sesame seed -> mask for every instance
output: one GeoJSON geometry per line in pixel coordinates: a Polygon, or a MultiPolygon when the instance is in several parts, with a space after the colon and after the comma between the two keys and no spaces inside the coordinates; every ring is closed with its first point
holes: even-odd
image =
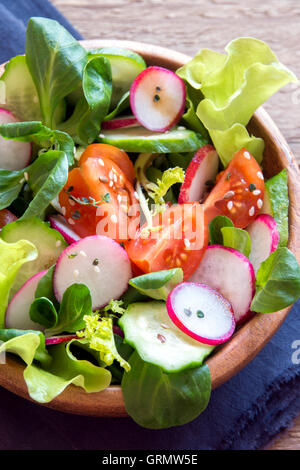
{"type": "Polygon", "coordinates": [[[94,271],[97,273],[101,272],[100,271],[100,269],[97,265],[93,267],[94,271]]]}
{"type": "Polygon", "coordinates": [[[66,209],[67,208],[63,207],[61,209],[62,214],[65,215],[66,215],[66,209]]]}
{"type": "Polygon", "coordinates": [[[114,174],[112,170],[109,172],[109,178],[112,180],[114,176],[114,174]]]}
{"type": "Polygon", "coordinates": [[[117,182],[117,176],[114,172],[113,178],[114,182],[117,182]]]}
{"type": "Polygon", "coordinates": [[[60,247],[62,243],[59,239],[58,242],[57,240],[55,246],[58,247],[60,247]]]}
{"type": "Polygon", "coordinates": [[[232,198],[235,194],[235,192],[231,190],[232,191],[228,191],[224,196],[224,199],[228,199],[232,198]]]}
{"type": "Polygon", "coordinates": [[[169,329],[169,326],[163,323],[161,323],[161,327],[165,329],[169,329]]]}
{"type": "Polygon", "coordinates": [[[264,180],[264,176],[263,176],[262,172],[258,171],[257,174],[258,178],[262,180],[264,180]]]}
{"type": "Polygon", "coordinates": [[[134,192],[135,199],[136,198],[139,202],[139,196],[137,192],[134,192]]]}
{"type": "Polygon", "coordinates": [[[101,138],[105,138],[105,135],[102,133],[100,133],[99,136],[101,138]]]}
{"type": "Polygon", "coordinates": [[[228,211],[229,209],[230,211],[233,207],[233,201],[229,201],[227,204],[228,211]]]}
{"type": "Polygon", "coordinates": [[[252,216],[254,215],[255,211],[255,210],[254,206],[252,206],[249,211],[249,216],[253,217],[252,216]]]}
{"type": "Polygon", "coordinates": [[[190,247],[190,241],[188,239],[184,239],[184,243],[187,249],[188,248],[190,247]]]}
{"type": "Polygon", "coordinates": [[[73,273],[74,278],[77,278],[79,275],[79,271],[78,270],[74,270],[73,273]]]}
{"type": "Polygon", "coordinates": [[[113,216],[112,214],[110,218],[113,223],[117,223],[117,217],[114,213],[113,216]]]}
{"type": "Polygon", "coordinates": [[[87,257],[87,255],[85,251],[81,250],[79,253],[81,256],[86,257],[87,257]]]}
{"type": "Polygon", "coordinates": [[[122,197],[119,193],[117,196],[117,200],[120,204],[122,200],[122,197]]]}
{"type": "Polygon", "coordinates": [[[98,158],[98,161],[99,165],[104,166],[105,166],[103,160],[100,158],[98,158]]]}
{"type": "Polygon", "coordinates": [[[246,182],[244,178],[241,178],[241,182],[244,184],[246,184],[246,182]]]}
{"type": "Polygon", "coordinates": [[[251,158],[251,157],[249,153],[250,152],[244,152],[244,154],[243,154],[246,159],[250,160],[251,158]]]}
{"type": "Polygon", "coordinates": [[[257,206],[260,210],[261,209],[263,205],[263,201],[260,199],[259,198],[257,202],[257,206]]]}
{"type": "Polygon", "coordinates": [[[253,195],[256,196],[257,196],[262,192],[258,189],[257,189],[253,191],[253,195]]]}
{"type": "Polygon", "coordinates": [[[75,222],[71,217],[70,219],[69,217],[68,222],[70,225],[74,225],[75,223],[75,222]]]}
{"type": "Polygon", "coordinates": [[[24,172],[24,175],[25,181],[28,181],[29,177],[28,173],[26,172],[24,172]]]}
{"type": "Polygon", "coordinates": [[[99,180],[104,183],[108,183],[109,179],[104,176],[100,176],[99,179],[99,180]]]}
{"type": "Polygon", "coordinates": [[[113,187],[114,182],[111,180],[110,179],[109,186],[109,187],[113,187]]]}

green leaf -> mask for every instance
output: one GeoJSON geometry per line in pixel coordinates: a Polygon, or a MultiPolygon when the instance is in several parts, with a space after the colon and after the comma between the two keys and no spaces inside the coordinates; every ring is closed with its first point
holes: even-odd
{"type": "Polygon", "coordinates": [[[264,202],[262,210],[262,213],[266,213],[272,216],[276,221],[277,227],[279,234],[279,246],[286,246],[288,241],[289,231],[288,215],[289,209],[288,182],[288,177],[287,170],[285,169],[265,182],[265,189],[264,202]]]}
{"type": "Polygon", "coordinates": [[[230,42],[225,49],[228,54],[220,54],[204,48],[189,62],[177,71],[178,75],[187,81],[189,85],[203,94],[204,99],[194,99],[193,103],[197,115],[208,131],[224,166],[228,164],[236,151],[243,147],[247,148],[260,163],[264,145],[262,140],[249,135],[245,127],[256,109],[260,106],[273,94],[283,86],[291,82],[297,82],[295,75],[278,61],[275,55],[265,43],[256,39],[243,37],[230,42]]]}
{"type": "Polygon", "coordinates": [[[24,170],[15,171],[11,171],[2,169],[0,169],[0,210],[9,206],[18,196],[22,188],[25,181],[24,178],[24,170]]]}
{"type": "Polygon", "coordinates": [[[249,257],[251,249],[251,242],[250,237],[248,232],[239,228],[231,227],[222,227],[221,231],[223,238],[223,245],[234,249],[242,253],[247,257],[249,257]]]}
{"type": "Polygon", "coordinates": [[[296,302],[300,296],[300,269],[297,260],[291,251],[285,247],[281,247],[272,253],[261,265],[257,273],[256,282],[256,292],[251,304],[251,310],[256,312],[267,313],[276,312],[296,302]]]}
{"type": "Polygon", "coordinates": [[[209,139],[209,135],[207,130],[202,123],[197,115],[195,110],[194,103],[198,103],[199,101],[203,99],[203,94],[198,90],[193,89],[187,82],[186,88],[187,90],[186,98],[186,102],[187,108],[185,112],[182,117],[183,123],[187,125],[188,128],[196,132],[201,134],[204,138],[209,139]]]}
{"type": "Polygon", "coordinates": [[[213,218],[209,224],[210,244],[214,245],[215,244],[222,245],[223,243],[223,236],[221,231],[223,227],[234,227],[232,220],[225,216],[217,216],[213,218]]]}
{"type": "Polygon", "coordinates": [[[142,294],[157,300],[166,300],[169,293],[175,286],[183,281],[183,273],[182,269],[178,268],[168,270],[164,270],[143,275],[134,278],[129,281],[129,284],[136,289],[142,294]]]}
{"type": "Polygon", "coordinates": [[[15,338],[29,334],[31,339],[33,334],[39,338],[39,342],[38,344],[36,338],[31,342],[26,337],[24,342],[22,338],[20,341],[16,339],[16,340],[6,344],[5,350],[19,354],[22,357],[18,352],[24,348],[24,354],[26,355],[23,360],[27,363],[26,358],[30,363],[30,358],[33,350],[34,352],[34,359],[44,365],[48,365],[52,361],[51,357],[46,349],[45,342],[45,338],[42,332],[34,330],[3,329],[0,329],[0,341],[7,342],[15,338]],[[23,345],[20,350],[20,344],[23,345]]]}
{"type": "MultiPolygon", "coordinates": [[[[134,350],[131,346],[123,341],[123,338],[116,334],[114,334],[114,339],[117,350],[119,354],[124,360],[128,361],[134,350]]],[[[114,382],[120,384],[124,373],[124,370],[116,360],[114,360],[113,364],[107,367],[108,370],[112,373],[112,377],[114,382]]]]}
{"type": "Polygon", "coordinates": [[[35,298],[45,297],[49,299],[55,305],[59,304],[57,303],[53,289],[53,275],[55,267],[55,265],[52,266],[52,267],[48,269],[47,273],[41,278],[36,289],[35,294],[35,298]]]}
{"type": "Polygon", "coordinates": [[[34,195],[25,212],[21,218],[22,220],[37,216],[42,216],[52,200],[56,197],[66,183],[68,178],[68,160],[66,154],[61,151],[51,150],[46,153],[41,155],[28,169],[29,179],[28,183],[34,195]]]}
{"type": "Polygon", "coordinates": [[[130,416],[141,426],[152,429],[160,429],[185,424],[191,421],[201,414],[207,406],[210,396],[211,385],[210,372],[206,365],[192,369],[185,370],[177,373],[165,374],[160,367],[144,362],[139,356],[137,352],[134,352],[128,361],[131,367],[130,372],[124,373],[122,381],[122,390],[126,409],[130,416]]]}
{"type": "Polygon", "coordinates": [[[57,322],[58,317],[56,309],[53,304],[52,301],[45,297],[37,297],[33,302],[30,307],[29,315],[31,320],[34,322],[44,326],[46,328],[50,328],[54,326],[57,322]]]}
{"type": "Polygon", "coordinates": [[[90,291],[86,285],[82,284],[73,284],[67,288],[63,296],[57,322],[54,326],[47,330],[47,334],[52,336],[64,332],[73,333],[85,327],[85,322],[82,317],[92,314],[92,303],[90,291]]]}
{"type": "Polygon", "coordinates": [[[104,57],[96,57],[88,61],[84,68],[82,81],[83,95],[79,100],[75,108],[73,115],[64,123],[59,127],[64,131],[70,134],[79,143],[88,145],[92,143],[99,134],[102,122],[107,114],[109,109],[112,90],[112,80],[110,62],[104,57]]]}
{"type": "Polygon", "coordinates": [[[27,262],[36,259],[38,254],[34,245],[26,240],[21,240],[16,243],[7,243],[0,239],[0,257],[1,261],[0,266],[0,328],[4,328],[4,318],[9,298],[9,293],[18,272],[22,265],[27,262]]]}
{"type": "Polygon", "coordinates": [[[115,108],[110,113],[105,116],[104,121],[112,120],[113,119],[130,106],[129,99],[129,91],[127,91],[120,99],[120,100],[115,108]]]}
{"type": "Polygon", "coordinates": [[[76,89],[82,78],[82,72],[87,60],[87,54],[85,50],[72,36],[67,30],[56,21],[45,18],[35,17],[29,20],[26,35],[26,59],[30,72],[38,93],[44,123],[49,127],[55,128],[56,124],[54,118],[54,113],[59,103],[70,93],[76,89]]]}
{"type": "Polygon", "coordinates": [[[66,153],[70,165],[72,165],[74,161],[74,143],[71,137],[67,134],[58,130],[53,130],[45,126],[40,121],[33,121],[29,122],[19,122],[0,125],[0,135],[7,139],[26,142],[33,142],[49,151],[51,147],[56,150],[60,150],[66,153]]]}

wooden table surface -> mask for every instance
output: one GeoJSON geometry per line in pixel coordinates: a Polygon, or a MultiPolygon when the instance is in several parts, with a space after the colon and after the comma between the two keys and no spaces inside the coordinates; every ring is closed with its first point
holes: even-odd
{"type": "MultiPolygon", "coordinates": [[[[244,3],[236,0],[52,0],[53,4],[61,11],[86,39],[121,39],[142,41],[171,48],[193,56],[201,47],[209,47],[221,52],[229,41],[240,36],[252,36],[267,42],[282,62],[293,70],[300,79],[300,0],[252,0],[244,3]]],[[[290,145],[300,164],[300,85],[287,85],[266,103],[265,108],[275,121],[290,145]]],[[[300,449],[300,415],[292,428],[279,437],[268,447],[272,449],[300,449]]]]}

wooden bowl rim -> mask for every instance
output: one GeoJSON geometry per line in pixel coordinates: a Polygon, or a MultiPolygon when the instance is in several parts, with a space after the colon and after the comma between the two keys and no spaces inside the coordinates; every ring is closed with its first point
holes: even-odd
{"type": "MultiPolygon", "coordinates": [[[[206,361],[210,369],[213,389],[217,388],[243,369],[259,352],[267,343],[279,328],[290,311],[290,307],[274,314],[256,315],[238,330],[231,340],[206,361]]],[[[51,402],[43,405],[64,412],[89,416],[108,417],[123,417],[127,416],[120,386],[112,386],[101,392],[87,394],[83,389],[71,385],[60,395],[51,402]]],[[[290,237],[288,245],[300,263],[300,250],[298,250],[297,233],[300,227],[299,216],[297,211],[300,206],[300,190],[298,165],[286,141],[268,114],[263,108],[259,108],[251,119],[255,126],[259,128],[266,138],[275,143],[279,156],[278,156],[281,166],[287,169],[289,177],[289,186],[290,202],[292,195],[293,205],[290,209],[289,220],[290,237]]],[[[139,53],[145,58],[146,62],[157,63],[175,69],[188,61],[191,57],[171,49],[140,42],[115,40],[85,40],[80,43],[87,48],[114,47],[130,49],[139,53]]],[[[24,366],[18,359],[8,355],[5,367],[0,367],[0,385],[12,392],[28,400],[33,401],[29,396],[23,376],[24,366]]]]}

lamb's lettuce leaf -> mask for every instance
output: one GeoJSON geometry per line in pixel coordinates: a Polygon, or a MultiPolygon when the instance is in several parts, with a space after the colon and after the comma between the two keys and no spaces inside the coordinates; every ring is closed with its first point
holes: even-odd
{"type": "Polygon", "coordinates": [[[87,61],[87,52],[72,36],[67,30],[56,21],[50,19],[38,17],[33,17],[29,20],[26,35],[26,61],[38,94],[44,124],[51,128],[55,128],[57,123],[55,123],[54,114],[59,103],[80,84],[83,69],[87,61]]]}
{"type": "Polygon", "coordinates": [[[102,122],[107,114],[109,109],[112,91],[112,77],[110,64],[107,58],[101,56],[90,59],[85,66],[83,70],[82,85],[83,94],[77,103],[72,116],[64,123],[60,125],[61,129],[71,135],[77,143],[88,145],[92,143],[99,134],[102,122]]]}
{"type": "Polygon", "coordinates": [[[122,381],[122,391],[127,412],[138,424],[144,427],[152,429],[159,429],[182,425],[191,421],[197,417],[206,407],[209,401],[211,388],[211,381],[209,369],[207,365],[185,370],[180,372],[167,374],[160,367],[147,363],[141,359],[136,351],[130,356],[129,363],[131,367],[129,372],[124,373],[122,381]]]}
{"type": "Polygon", "coordinates": [[[175,286],[183,281],[183,273],[182,269],[178,268],[173,268],[175,269],[166,270],[150,273],[136,277],[130,280],[129,284],[142,294],[157,300],[166,300],[169,293],[175,286]]]}
{"type": "Polygon", "coordinates": [[[217,216],[213,218],[209,224],[209,228],[210,242],[211,245],[217,244],[222,245],[223,243],[223,236],[221,230],[225,227],[234,227],[232,220],[225,216],[217,216]]]}
{"type": "Polygon", "coordinates": [[[296,302],[300,296],[300,268],[294,254],[288,248],[280,247],[269,256],[261,265],[257,273],[256,280],[256,292],[251,304],[251,310],[260,313],[267,313],[276,312],[296,302]]]}
{"type": "Polygon", "coordinates": [[[17,274],[22,265],[28,261],[32,261],[37,258],[38,252],[33,244],[26,240],[21,240],[15,243],[7,243],[0,238],[0,257],[1,261],[0,266],[0,328],[4,328],[4,319],[9,297],[10,290],[13,284],[17,274]]]}
{"type": "Polygon", "coordinates": [[[277,57],[263,41],[251,38],[238,38],[228,44],[225,49],[228,54],[221,54],[205,49],[201,50],[192,60],[178,70],[177,72],[189,85],[203,94],[204,99],[194,104],[197,115],[208,131],[224,166],[228,164],[236,151],[243,147],[247,148],[260,163],[262,157],[263,141],[249,135],[245,127],[256,109],[266,101],[269,97],[283,86],[291,82],[297,82],[295,75],[278,61],[277,57]]]}
{"type": "Polygon", "coordinates": [[[249,257],[251,249],[251,242],[249,234],[246,230],[234,227],[222,227],[221,231],[223,238],[223,244],[225,247],[229,247],[234,249],[242,253],[247,257],[249,257]]]}
{"type": "Polygon", "coordinates": [[[7,343],[3,350],[14,353],[18,353],[25,363],[32,361],[32,353],[34,352],[33,359],[46,366],[51,362],[51,357],[48,352],[45,345],[45,338],[42,332],[34,330],[5,329],[4,329],[0,329],[0,341],[7,343]],[[16,339],[26,335],[30,335],[29,338],[24,338],[16,339]],[[32,336],[33,335],[38,336],[39,342],[32,336]]]}

